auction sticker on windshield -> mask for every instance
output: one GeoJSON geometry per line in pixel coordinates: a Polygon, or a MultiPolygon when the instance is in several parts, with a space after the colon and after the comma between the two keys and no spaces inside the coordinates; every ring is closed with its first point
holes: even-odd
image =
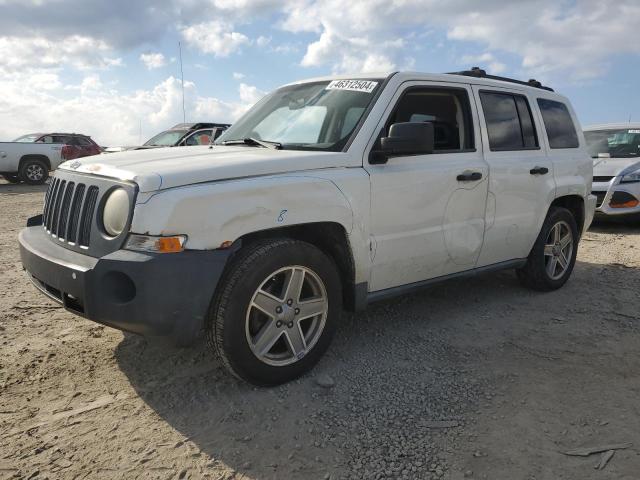
{"type": "Polygon", "coordinates": [[[330,82],[326,88],[326,90],[346,90],[350,91],[370,93],[374,90],[378,83],[374,81],[360,80],[335,80],[330,82]]]}

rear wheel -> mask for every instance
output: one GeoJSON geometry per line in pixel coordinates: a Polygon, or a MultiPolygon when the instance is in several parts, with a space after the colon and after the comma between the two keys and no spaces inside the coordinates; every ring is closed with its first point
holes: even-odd
{"type": "Polygon", "coordinates": [[[552,207],[549,212],[538,237],[523,268],[517,270],[518,277],[525,286],[540,291],[548,291],[557,289],[564,285],[570,276],[575,264],[579,238],[576,222],[570,211],[560,207],[552,207]]]}
{"type": "Polygon", "coordinates": [[[230,266],[214,299],[208,321],[207,334],[209,342],[226,367],[235,375],[253,384],[264,386],[281,384],[300,376],[314,366],[329,346],[341,311],[341,295],[340,278],[334,261],[313,245],[300,241],[281,239],[256,243],[241,251],[230,266]]]}
{"type": "Polygon", "coordinates": [[[32,159],[34,160],[27,160],[23,162],[20,168],[19,177],[24,182],[33,185],[40,185],[45,183],[49,175],[48,168],[42,160],[32,159]]]}
{"type": "Polygon", "coordinates": [[[20,178],[19,178],[18,174],[3,174],[2,177],[8,182],[14,184],[16,184],[20,182],[20,178]]]}

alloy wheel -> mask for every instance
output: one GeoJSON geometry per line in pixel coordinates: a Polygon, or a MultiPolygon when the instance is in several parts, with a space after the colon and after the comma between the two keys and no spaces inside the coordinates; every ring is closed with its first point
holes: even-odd
{"type": "Polygon", "coordinates": [[[574,247],[574,241],[571,229],[567,222],[561,221],[553,226],[549,232],[546,240],[544,249],[545,267],[548,276],[553,280],[558,280],[566,273],[570,266],[574,247]]]}
{"type": "Polygon", "coordinates": [[[275,271],[264,280],[254,293],[247,310],[245,327],[246,337],[252,352],[260,361],[273,366],[285,366],[296,362],[308,354],[315,345],[323,332],[328,311],[328,296],[323,282],[315,272],[303,266],[289,266],[275,271]]]}
{"type": "Polygon", "coordinates": [[[28,179],[34,182],[40,181],[43,177],[45,172],[42,166],[37,164],[32,164],[27,166],[26,171],[26,175],[28,179]]]}

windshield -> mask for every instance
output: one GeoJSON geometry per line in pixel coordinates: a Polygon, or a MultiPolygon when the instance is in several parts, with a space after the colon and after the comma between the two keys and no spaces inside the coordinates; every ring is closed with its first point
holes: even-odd
{"type": "Polygon", "coordinates": [[[257,104],[219,138],[215,143],[219,144],[251,138],[281,144],[284,149],[339,151],[346,145],[367,108],[374,98],[381,83],[380,78],[370,80],[338,80],[300,84],[281,88],[270,94],[257,104]]]}
{"type": "Polygon", "coordinates": [[[41,135],[24,135],[14,140],[14,142],[28,143],[32,143],[36,141],[40,136],[41,135]]]}
{"type": "Polygon", "coordinates": [[[143,145],[147,146],[173,146],[184,136],[185,132],[184,130],[169,130],[159,134],[155,136],[149,140],[143,145]]]}
{"type": "Polygon", "coordinates": [[[601,154],[608,154],[613,158],[627,158],[640,156],[640,129],[630,129],[615,129],[588,131],[584,133],[588,150],[592,158],[596,158],[601,154]]]}

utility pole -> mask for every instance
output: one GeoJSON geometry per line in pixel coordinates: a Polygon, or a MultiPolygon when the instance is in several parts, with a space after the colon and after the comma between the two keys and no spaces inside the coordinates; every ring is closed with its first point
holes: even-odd
{"type": "Polygon", "coordinates": [[[183,66],[182,57],[181,42],[178,42],[179,48],[179,54],[180,68],[181,76],[182,98],[183,120],[184,123],[186,123],[185,96],[184,93],[184,81],[183,66]]]}

